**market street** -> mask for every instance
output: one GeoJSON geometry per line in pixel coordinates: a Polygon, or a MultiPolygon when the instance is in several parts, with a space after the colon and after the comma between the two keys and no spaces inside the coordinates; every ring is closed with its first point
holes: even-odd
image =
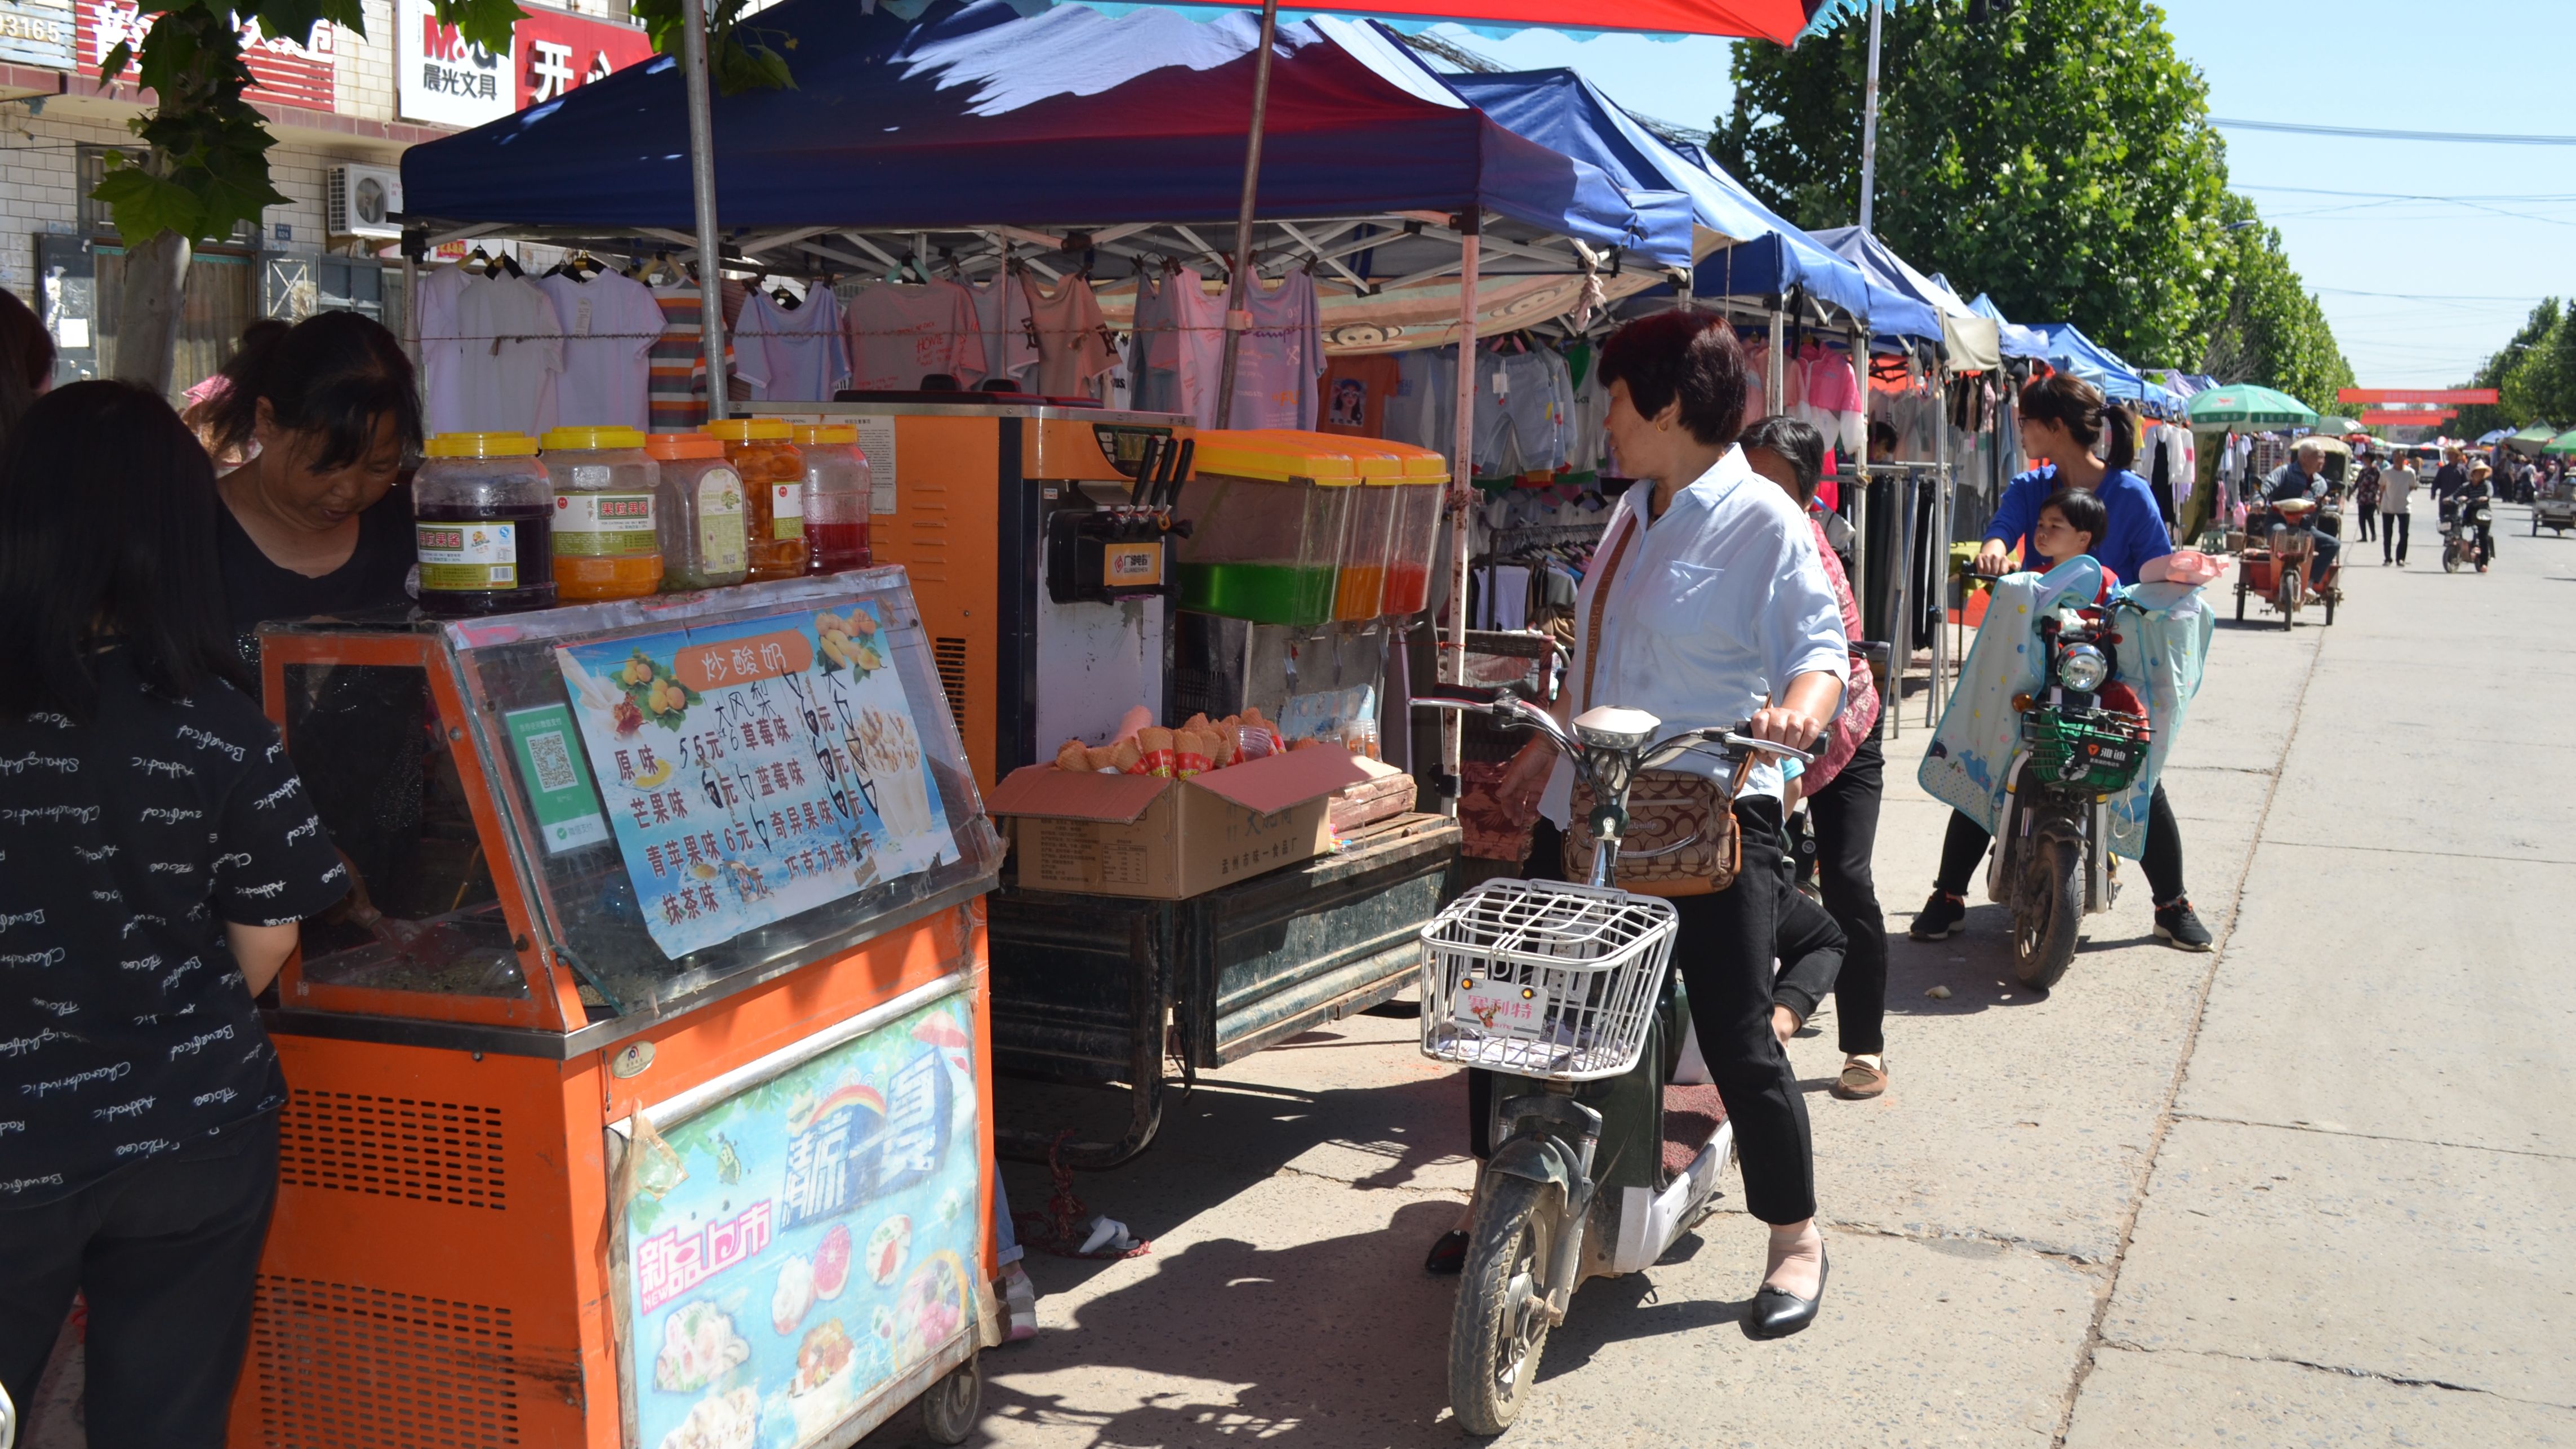
{"type": "MultiPolygon", "coordinates": [[[[1788,1342],[1753,1343],[1739,1329],[1762,1249],[1730,1176],[1722,1211],[1648,1274],[1589,1283],[1546,1348],[1538,1394],[1506,1441],[1526,1445],[2558,1443],[2576,1440],[2576,1138],[2564,1097],[2575,1025],[2553,936],[2576,820],[2565,780],[2576,750],[2547,726],[2576,706],[2576,645],[2530,624],[2576,598],[2576,539],[2531,538],[2525,509],[2500,509],[2497,572],[2443,576],[2430,503],[2418,498],[2413,569],[2381,569],[2375,543],[2350,546],[2349,602],[2333,627],[2225,623],[2228,580],[2212,667],[2169,775],[2196,901],[2221,950],[2188,956],[2150,939],[2147,893],[2134,882],[2050,998],[2007,989],[2000,908],[1977,902],[1967,935],[1930,946],[1900,936],[1930,877],[1945,816],[1912,782],[1928,734],[1918,696],[1890,753],[1877,874],[1892,923],[1890,1092],[1874,1104],[1833,1101],[1824,1089],[1839,1064],[1828,1013],[1792,1045],[1810,1104],[1834,1274],[1817,1328],[1788,1342]]],[[[1150,1255],[1105,1264],[1031,1255],[1043,1333],[987,1356],[986,1441],[1012,1447],[1193,1445],[1256,1441],[1341,1449],[1452,1443],[1443,1366],[1454,1283],[1418,1266],[1469,1187],[1461,1079],[1417,1055],[1413,1021],[1365,1015],[1206,1076],[1141,1162],[1075,1183],[1087,1203],[1154,1241],[1150,1255]]],[[[1105,1104],[1010,1087],[1004,1118],[1049,1127],[1105,1104]]],[[[1042,1204],[1046,1174],[1015,1164],[1007,1175],[1016,1207],[1042,1204]]],[[[908,1415],[869,1442],[917,1442],[908,1415]]]]}

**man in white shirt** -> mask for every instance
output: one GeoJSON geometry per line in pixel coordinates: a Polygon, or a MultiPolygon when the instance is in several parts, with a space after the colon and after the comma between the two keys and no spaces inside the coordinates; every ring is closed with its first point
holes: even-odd
{"type": "Polygon", "coordinates": [[[2405,564],[2410,516],[2407,507],[2420,480],[2410,460],[2399,453],[2382,476],[2378,506],[2380,513],[2380,535],[2383,546],[2383,566],[2405,564]]]}

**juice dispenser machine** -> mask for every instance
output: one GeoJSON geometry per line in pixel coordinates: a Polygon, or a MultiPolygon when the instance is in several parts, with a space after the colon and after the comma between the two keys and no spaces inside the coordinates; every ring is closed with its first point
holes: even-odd
{"type": "Polygon", "coordinates": [[[1066,737],[1106,740],[1132,705],[1164,711],[1166,640],[1174,573],[1170,542],[1161,533],[1193,445],[1193,424],[1186,416],[1077,407],[992,393],[869,394],[848,401],[753,403],[754,412],[796,420],[853,424],[873,473],[870,544],[875,562],[905,566],[978,784],[988,789],[1012,769],[1048,758],[1066,737]]]}

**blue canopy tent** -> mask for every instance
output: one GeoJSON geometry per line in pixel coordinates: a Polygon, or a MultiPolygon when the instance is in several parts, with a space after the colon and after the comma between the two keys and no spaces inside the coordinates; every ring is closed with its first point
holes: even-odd
{"type": "MultiPolygon", "coordinates": [[[[1155,9],[1114,16],[1068,5],[1024,20],[1003,0],[937,4],[915,21],[833,0],[791,0],[761,14],[762,27],[794,38],[795,89],[748,91],[714,101],[716,190],[720,222],[745,253],[796,249],[828,257],[830,233],[990,231],[1000,222],[1019,228],[1208,224],[1232,219],[1238,205],[1257,28],[1243,15],[1204,25],[1155,9]]],[[[1431,213],[1435,219],[1368,249],[1382,265],[1409,240],[1456,245],[1439,221],[1479,209],[1504,224],[1501,241],[1563,239],[1677,266],[1689,261],[1689,205],[1679,197],[1626,187],[1597,167],[1545,149],[1474,110],[1375,28],[1321,19],[1280,28],[1271,77],[1258,213],[1266,219],[1365,218],[1431,213]]],[[[664,57],[580,88],[562,99],[408,151],[403,159],[406,215],[454,235],[679,236],[693,217],[680,66],[664,57]]],[[[1581,270],[1580,250],[1546,248],[1542,260],[1581,270]]],[[[1212,249],[1177,238],[1168,249],[1190,256],[1212,249]]]]}
{"type": "Polygon", "coordinates": [[[1938,327],[1925,339],[1942,342],[1955,370],[1988,372],[2002,365],[1994,323],[1972,309],[1945,285],[1918,272],[1877,239],[1855,226],[1814,232],[1816,241],[1859,267],[1880,286],[1913,299],[1934,314],[1938,327]]]}
{"type": "Polygon", "coordinates": [[[2132,401],[2170,410],[2180,405],[2174,394],[2153,382],[2114,353],[2094,342],[2072,323],[2037,324],[2034,329],[2048,340],[2045,358],[2052,366],[2070,372],[2100,387],[2113,400],[2132,401]]]}
{"type": "Polygon", "coordinates": [[[1999,349],[2005,357],[2046,360],[2050,342],[2045,334],[2037,329],[2010,322],[1988,294],[1980,293],[1969,305],[1972,310],[1997,323],[1999,349]]]}
{"type": "Polygon", "coordinates": [[[1449,87],[1515,133],[1563,154],[1591,163],[1633,188],[1670,188],[1688,196],[1694,217],[1695,296],[1783,295],[1795,288],[1856,318],[1869,318],[1882,330],[1937,329],[1937,320],[1912,297],[1875,285],[1859,267],[1831,253],[1762,205],[1725,173],[1663,140],[1574,71],[1552,70],[1443,76],[1449,87]]]}

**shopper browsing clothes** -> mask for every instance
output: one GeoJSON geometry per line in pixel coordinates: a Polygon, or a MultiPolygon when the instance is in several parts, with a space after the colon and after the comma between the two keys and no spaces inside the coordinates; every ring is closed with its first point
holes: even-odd
{"type": "MultiPolygon", "coordinates": [[[[2063,373],[2032,380],[2019,394],[2024,448],[2041,465],[2011,480],[1987,529],[1975,566],[1983,574],[2003,573],[2010,545],[2021,542],[2026,565],[2042,553],[2029,539],[2045,502],[2062,487],[2084,489],[2098,497],[2105,511],[2104,531],[2089,552],[2122,580],[2140,580],[2147,561],[2174,551],[2148,484],[2128,468],[2135,451],[2127,410],[2107,403],[2094,385],[2063,373]],[[2107,459],[2092,452],[2108,436],[2107,459]]],[[[2155,935],[2181,950],[2208,951],[2213,939],[2187,900],[2178,824],[2160,781],[2152,797],[2142,866],[2153,893],[2155,935]]],[[[1989,832],[1965,815],[1953,812],[1933,891],[1909,930],[1917,940],[1940,940],[1961,930],[1966,913],[1965,889],[1991,840],[1989,832]]]]}
{"type": "Polygon", "coordinates": [[[92,1449],[221,1446],[250,1331],[253,1285],[276,1191],[283,1076],[253,1004],[298,941],[298,919],[340,899],[350,882],[250,688],[227,628],[211,540],[218,507],[206,452],[158,394],[99,380],[58,389],[26,412],[0,473],[0,789],[0,1098],[13,1125],[0,1135],[0,1385],[25,1406],[77,1293],[88,1300],[86,1431],[92,1449]]]}
{"type": "MultiPolygon", "coordinates": [[[[1604,427],[1624,471],[1639,480],[1618,502],[1575,605],[1579,632],[1564,704],[1570,717],[1600,704],[1648,711],[1668,730],[1748,724],[1751,736],[1805,749],[1837,715],[1849,671],[1847,640],[1812,530],[1791,498],[1753,472],[1737,444],[1749,380],[1740,349],[1724,319],[1677,309],[1628,322],[1605,345],[1599,366],[1611,399],[1604,427]]],[[[1729,889],[1673,899],[1680,925],[1671,960],[1687,986],[1695,1034],[1736,1133],[1747,1210],[1771,1225],[1768,1259],[1746,1326],[1756,1338],[1794,1334],[1815,1319],[1828,1269],[1816,1218],[1815,1179],[1805,1101],[1772,1023],[1779,873],[1748,867],[1729,889]]],[[[1781,853],[1781,771],[1767,764],[1752,770],[1732,806],[1746,863],[1776,859],[1781,853]]],[[[1561,828],[1568,819],[1573,771],[1560,763],[1548,776],[1540,813],[1561,828]]],[[[1454,1271],[1467,1245],[1456,1233],[1434,1248],[1430,1267],[1454,1271]]],[[[1522,777],[1539,775],[1552,748],[1536,739],[1513,763],[1522,777]]],[[[1688,756],[1671,768],[1715,776],[1728,766],[1688,756]]],[[[1482,1133],[1475,1079],[1471,1077],[1471,1132],[1482,1133]]]]}

